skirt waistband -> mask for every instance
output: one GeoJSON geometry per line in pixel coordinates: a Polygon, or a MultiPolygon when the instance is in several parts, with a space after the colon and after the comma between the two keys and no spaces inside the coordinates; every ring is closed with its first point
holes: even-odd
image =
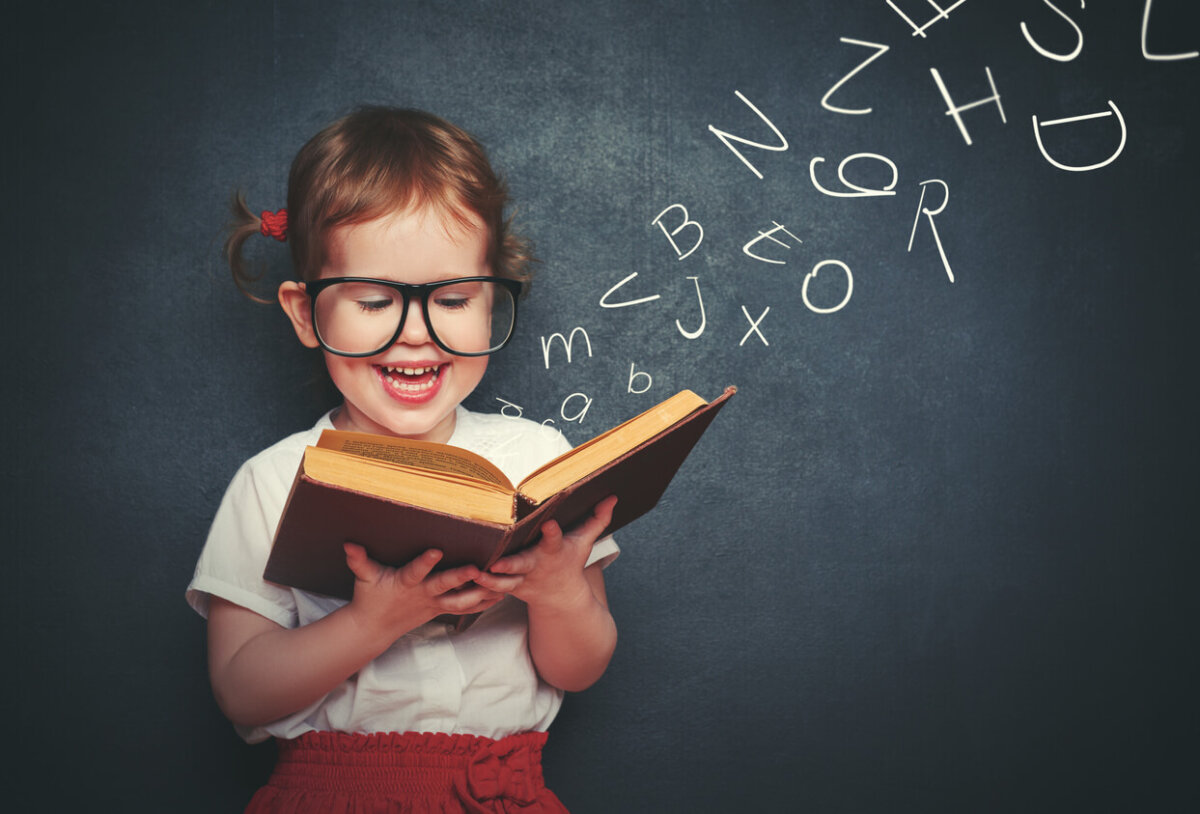
{"type": "MultiPolygon", "coordinates": [[[[531,807],[529,811],[563,812],[567,811],[544,784],[540,755],[548,735],[544,732],[527,732],[499,739],[470,735],[438,733],[391,733],[355,734],[331,732],[310,732],[291,740],[278,740],[279,754],[274,773],[257,797],[303,797],[312,800],[314,795],[361,795],[411,801],[439,799],[456,801],[461,809],[439,807],[435,810],[494,811],[503,799],[531,807]]],[[[411,810],[427,810],[422,805],[411,810]]]]}

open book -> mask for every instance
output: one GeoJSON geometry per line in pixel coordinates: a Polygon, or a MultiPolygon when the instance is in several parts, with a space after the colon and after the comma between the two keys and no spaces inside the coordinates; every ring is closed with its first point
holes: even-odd
{"type": "Polygon", "coordinates": [[[480,456],[456,447],[388,436],[325,430],[316,446],[307,446],[279,524],[264,575],[266,580],[318,593],[350,599],[354,578],[344,561],[343,541],[359,542],[373,559],[391,566],[403,565],[429,547],[443,551],[439,569],[473,563],[484,570],[500,557],[536,542],[542,524],[553,518],[566,530],[587,516],[600,500],[614,493],[618,499],[609,533],[651,510],[703,432],[736,389],[731,387],[710,403],[686,390],[553,460],[514,486],[495,466],[480,456]]]}

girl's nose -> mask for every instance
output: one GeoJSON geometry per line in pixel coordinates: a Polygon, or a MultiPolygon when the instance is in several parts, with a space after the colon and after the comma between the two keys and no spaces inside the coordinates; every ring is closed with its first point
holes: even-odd
{"type": "Polygon", "coordinates": [[[420,303],[414,296],[409,302],[403,328],[396,340],[398,344],[419,345],[431,342],[420,303]]]}

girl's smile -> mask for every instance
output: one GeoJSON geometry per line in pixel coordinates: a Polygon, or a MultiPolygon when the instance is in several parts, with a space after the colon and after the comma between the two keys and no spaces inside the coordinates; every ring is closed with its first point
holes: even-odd
{"type": "Polygon", "coordinates": [[[435,397],[440,383],[442,370],[448,365],[440,364],[431,364],[377,365],[376,370],[385,383],[391,396],[399,401],[409,403],[423,403],[435,397]]]}

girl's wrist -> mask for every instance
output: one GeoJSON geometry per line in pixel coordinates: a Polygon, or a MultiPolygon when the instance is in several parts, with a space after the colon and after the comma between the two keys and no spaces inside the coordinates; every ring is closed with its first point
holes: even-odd
{"type": "Polygon", "coordinates": [[[356,633],[376,656],[387,650],[395,641],[427,620],[414,621],[386,619],[372,613],[363,606],[352,601],[341,609],[347,615],[356,633]]]}
{"type": "Polygon", "coordinates": [[[585,611],[596,602],[592,589],[581,573],[578,577],[567,580],[566,584],[560,583],[552,590],[526,598],[526,604],[539,612],[569,615],[585,611]]]}

